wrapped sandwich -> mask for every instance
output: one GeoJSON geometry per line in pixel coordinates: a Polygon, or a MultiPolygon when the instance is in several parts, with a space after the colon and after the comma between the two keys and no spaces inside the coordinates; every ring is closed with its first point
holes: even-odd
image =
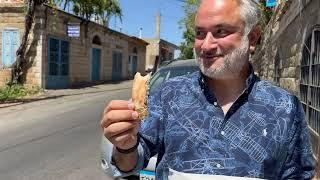
{"type": "Polygon", "coordinates": [[[143,76],[138,72],[137,72],[134,77],[132,91],[132,100],[135,105],[135,108],[139,115],[139,119],[143,119],[147,117],[148,115],[148,96],[149,86],[150,74],[143,76]]]}

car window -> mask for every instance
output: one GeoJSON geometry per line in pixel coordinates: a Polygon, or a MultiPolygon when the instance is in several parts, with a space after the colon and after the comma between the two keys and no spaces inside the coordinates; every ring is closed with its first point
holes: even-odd
{"type": "Polygon", "coordinates": [[[154,91],[156,91],[163,82],[171,78],[192,73],[198,70],[199,68],[196,66],[191,66],[189,67],[178,67],[170,68],[165,70],[159,71],[153,76],[150,82],[150,94],[154,93],[154,91]]]}
{"type": "Polygon", "coordinates": [[[168,78],[178,77],[176,76],[186,75],[194,72],[198,70],[198,67],[184,67],[182,68],[178,68],[176,69],[174,68],[170,70],[171,74],[170,72],[170,77],[168,78]]]}
{"type": "Polygon", "coordinates": [[[163,71],[160,71],[156,72],[150,81],[150,94],[154,92],[163,82],[165,80],[168,78],[169,71],[167,70],[163,71]]]}

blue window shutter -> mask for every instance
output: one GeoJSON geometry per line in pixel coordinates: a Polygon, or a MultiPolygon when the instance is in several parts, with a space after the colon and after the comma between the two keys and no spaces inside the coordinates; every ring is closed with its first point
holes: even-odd
{"type": "Polygon", "coordinates": [[[2,53],[2,58],[4,67],[11,67],[11,66],[16,60],[16,51],[18,50],[20,43],[20,35],[18,30],[5,30],[3,31],[2,40],[2,49],[3,49],[2,53]]]}
{"type": "Polygon", "coordinates": [[[2,57],[3,59],[3,63],[4,67],[11,67],[11,65],[15,62],[16,58],[16,51],[19,45],[19,41],[15,40],[18,39],[19,39],[19,35],[18,31],[14,30],[5,30],[4,29],[2,39],[3,37],[3,46],[2,44],[3,49],[3,53],[2,57]]]}
{"type": "Polygon", "coordinates": [[[12,64],[16,61],[17,55],[16,57],[16,53],[18,49],[20,44],[20,40],[19,33],[18,31],[12,31],[11,34],[11,47],[12,51],[11,60],[11,64],[12,64]]]}
{"type": "Polygon", "coordinates": [[[51,75],[55,76],[59,75],[59,57],[59,40],[52,38],[50,38],[49,43],[49,75],[51,75]]]}
{"type": "Polygon", "coordinates": [[[11,56],[10,47],[10,32],[9,32],[5,30],[4,29],[2,36],[2,59],[4,67],[6,67],[10,66],[10,63],[11,59],[10,61],[11,56]]]}
{"type": "Polygon", "coordinates": [[[60,60],[60,75],[65,76],[67,76],[69,73],[69,48],[70,48],[69,46],[69,42],[67,41],[61,41],[60,60]]]}

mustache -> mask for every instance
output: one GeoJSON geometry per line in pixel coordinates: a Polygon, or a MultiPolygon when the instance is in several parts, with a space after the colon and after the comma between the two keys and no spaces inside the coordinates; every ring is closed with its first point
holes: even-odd
{"type": "Polygon", "coordinates": [[[209,56],[212,57],[210,56],[218,57],[216,56],[221,56],[225,55],[222,51],[218,51],[214,50],[216,51],[200,51],[198,55],[201,57],[209,56]]]}

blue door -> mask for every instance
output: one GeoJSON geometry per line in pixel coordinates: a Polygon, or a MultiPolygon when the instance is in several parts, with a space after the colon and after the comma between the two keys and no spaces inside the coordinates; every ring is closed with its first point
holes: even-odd
{"type": "Polygon", "coordinates": [[[18,30],[4,30],[2,34],[2,47],[3,51],[2,55],[3,65],[5,67],[11,67],[11,65],[15,62],[16,58],[16,52],[19,47],[20,43],[20,35],[18,30]]]}
{"type": "Polygon", "coordinates": [[[68,88],[69,86],[69,43],[70,42],[61,40],[54,38],[50,38],[49,40],[48,55],[48,77],[46,87],[48,89],[55,89],[68,88]]]}
{"type": "Polygon", "coordinates": [[[100,74],[101,58],[101,49],[93,48],[92,51],[92,81],[99,81],[100,79],[100,74]]]}
{"type": "Polygon", "coordinates": [[[137,70],[137,56],[132,56],[132,75],[134,76],[136,74],[137,70]]]}
{"type": "Polygon", "coordinates": [[[114,81],[118,81],[122,79],[122,54],[121,52],[113,51],[113,58],[112,75],[112,80],[114,81]]]}

